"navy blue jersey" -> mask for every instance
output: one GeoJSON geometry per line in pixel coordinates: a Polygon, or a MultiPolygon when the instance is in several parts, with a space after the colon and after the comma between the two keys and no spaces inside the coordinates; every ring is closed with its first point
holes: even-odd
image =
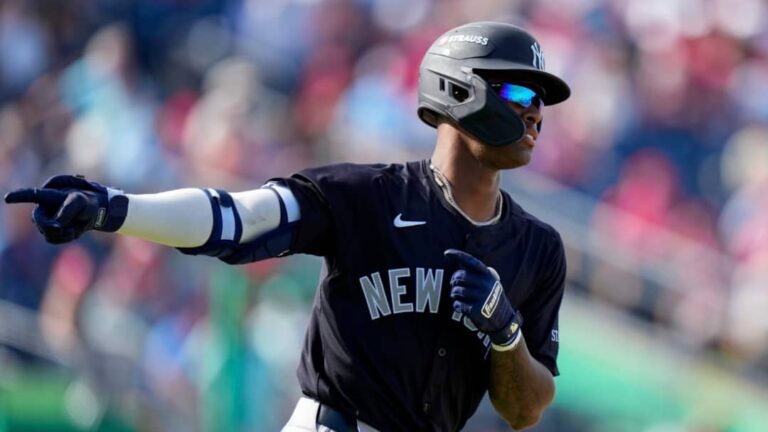
{"type": "Polygon", "coordinates": [[[342,164],[306,170],[282,180],[289,186],[300,204],[301,221],[290,252],[322,255],[325,259],[298,372],[302,392],[384,431],[459,431],[476,409],[488,387],[491,348],[489,338],[451,307],[449,280],[453,270],[442,254],[449,247],[464,250],[496,269],[512,305],[524,316],[523,333],[531,354],[557,376],[558,312],[563,293],[565,261],[561,239],[554,229],[527,213],[504,192],[503,214],[496,224],[480,227],[471,224],[448,203],[433,177],[427,160],[405,164],[375,165],[342,164]]]}

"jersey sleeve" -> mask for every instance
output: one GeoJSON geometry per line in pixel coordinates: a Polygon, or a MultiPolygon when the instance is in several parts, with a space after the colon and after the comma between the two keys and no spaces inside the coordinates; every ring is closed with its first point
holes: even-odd
{"type": "Polygon", "coordinates": [[[373,167],[350,164],[338,164],[304,170],[285,178],[272,178],[268,183],[280,185],[289,189],[298,206],[299,219],[286,221],[287,210],[281,197],[281,221],[279,227],[243,244],[215,244],[211,247],[188,249],[181,249],[183,253],[196,254],[203,253],[215,256],[230,264],[242,264],[272,257],[278,257],[300,253],[322,256],[331,256],[349,242],[349,238],[340,239],[340,227],[345,227],[344,232],[349,235],[355,231],[349,227],[354,225],[355,215],[359,213],[355,207],[366,206],[362,199],[370,189],[371,178],[377,170],[373,167]]]}
{"type": "Polygon", "coordinates": [[[298,202],[301,215],[295,236],[290,247],[290,254],[302,253],[323,256],[330,254],[334,247],[334,224],[331,209],[326,198],[313,180],[313,170],[306,170],[293,175],[291,177],[273,180],[286,185],[291,191],[298,202]]]}
{"type": "Polygon", "coordinates": [[[358,234],[370,227],[364,215],[375,213],[382,204],[376,193],[376,188],[382,172],[389,165],[377,164],[367,165],[342,163],[303,170],[281,181],[290,188],[299,203],[301,218],[297,234],[292,243],[291,253],[305,253],[324,256],[343,254],[353,249],[353,244],[360,239],[358,234]]]}
{"type": "Polygon", "coordinates": [[[532,356],[550,370],[554,377],[560,374],[556,362],[559,346],[559,326],[558,317],[564,291],[566,272],[566,262],[564,249],[561,238],[557,232],[553,232],[554,239],[549,247],[548,259],[544,260],[540,281],[530,298],[521,305],[520,311],[524,319],[523,332],[528,348],[532,356]]]}

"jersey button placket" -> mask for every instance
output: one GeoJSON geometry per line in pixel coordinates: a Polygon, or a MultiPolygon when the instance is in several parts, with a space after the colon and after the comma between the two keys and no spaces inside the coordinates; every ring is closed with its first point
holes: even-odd
{"type": "Polygon", "coordinates": [[[433,366],[431,370],[427,388],[423,395],[422,412],[427,415],[431,415],[433,411],[432,402],[434,397],[438,397],[442,392],[445,381],[448,375],[446,358],[449,351],[445,348],[447,340],[445,335],[440,335],[437,339],[437,348],[434,352],[434,359],[433,366]]]}

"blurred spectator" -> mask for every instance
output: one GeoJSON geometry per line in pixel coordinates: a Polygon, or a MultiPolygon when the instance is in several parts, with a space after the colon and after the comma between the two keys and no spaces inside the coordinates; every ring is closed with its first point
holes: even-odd
{"type": "Polygon", "coordinates": [[[768,306],[768,220],[765,216],[768,209],[768,148],[764,145],[768,139],[768,128],[764,125],[753,125],[738,131],[726,144],[722,161],[724,182],[733,193],[721,212],[720,229],[726,249],[736,262],[736,266],[731,283],[732,297],[728,310],[727,349],[768,371],[768,321],[760,310],[768,306]]]}
{"type": "Polygon", "coordinates": [[[11,0],[0,3],[0,59],[4,60],[0,64],[0,101],[20,95],[31,82],[48,67],[48,35],[39,20],[32,11],[32,5],[27,2],[11,0]]]}

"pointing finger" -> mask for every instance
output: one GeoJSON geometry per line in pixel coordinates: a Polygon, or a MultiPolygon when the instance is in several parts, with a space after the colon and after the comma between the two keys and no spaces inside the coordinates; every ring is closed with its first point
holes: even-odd
{"type": "Polygon", "coordinates": [[[449,259],[460,266],[467,269],[479,272],[486,272],[488,267],[478,259],[471,255],[463,251],[455,249],[449,249],[444,252],[445,257],[449,259]]]}
{"type": "Polygon", "coordinates": [[[4,201],[9,204],[14,203],[35,203],[35,189],[18,189],[8,193],[4,197],[4,201]]]}
{"type": "Polygon", "coordinates": [[[65,192],[53,189],[27,188],[25,189],[20,189],[7,193],[4,198],[6,203],[34,203],[46,206],[60,206],[66,198],[67,193],[65,192]]]}

